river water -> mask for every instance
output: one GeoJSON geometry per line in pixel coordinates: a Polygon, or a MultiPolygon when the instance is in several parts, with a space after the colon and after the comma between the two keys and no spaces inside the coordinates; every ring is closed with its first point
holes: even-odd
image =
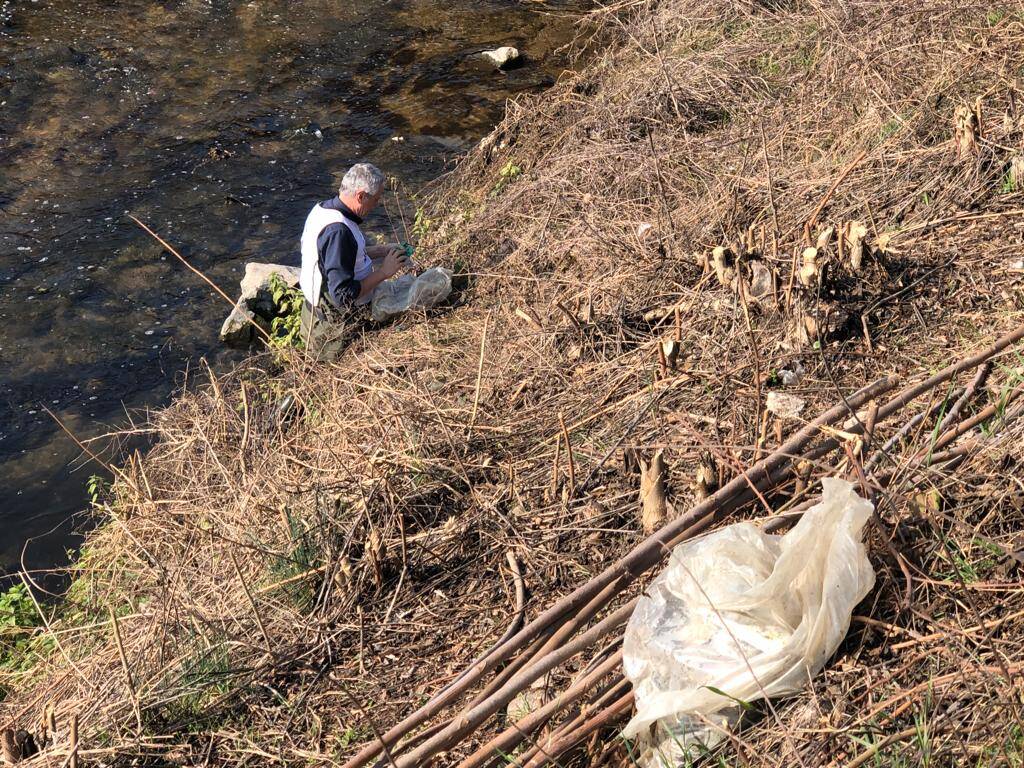
{"type": "MultiPolygon", "coordinates": [[[[204,357],[215,370],[231,365],[238,355],[219,348],[216,333],[228,307],[125,217],[131,212],[154,228],[216,282],[234,294],[246,260],[297,262],[297,237],[308,207],[331,194],[347,165],[368,158],[415,190],[498,121],[507,97],[549,86],[563,64],[556,51],[573,35],[573,13],[581,4],[566,0],[545,4],[507,0],[256,0],[127,0],[0,0],[0,573],[62,564],[85,522],[75,514],[87,507],[86,479],[95,470],[45,409],[49,409],[79,438],[96,437],[163,403],[204,357]],[[528,56],[525,66],[502,74],[472,55],[504,43],[518,46],[528,56]]],[[[368,225],[388,230],[379,213],[368,225]]]]}

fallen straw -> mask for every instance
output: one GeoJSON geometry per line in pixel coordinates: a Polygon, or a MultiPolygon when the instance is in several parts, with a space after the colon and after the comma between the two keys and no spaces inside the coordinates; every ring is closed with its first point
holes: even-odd
{"type": "MultiPolygon", "coordinates": [[[[842,422],[844,431],[855,435],[864,432],[864,418],[856,410],[895,388],[895,381],[885,377],[847,397],[794,434],[785,444],[724,486],[720,490],[637,545],[630,553],[539,615],[514,636],[464,672],[460,680],[363,749],[345,764],[345,768],[358,768],[381,753],[383,741],[393,748],[403,737],[454,702],[457,697],[553,627],[582,624],[573,617],[598,610],[642,574],[660,562],[665,551],[676,543],[704,530],[752,499],[755,492],[766,493],[791,479],[793,465],[822,433],[822,428],[842,422]]],[[[439,752],[450,748],[475,730],[533,682],[621,627],[632,613],[632,600],[572,641],[536,658],[482,700],[478,698],[427,738],[394,750],[397,768],[409,768],[426,763],[439,752]]],[[[963,371],[981,365],[1024,337],[1023,325],[986,348],[951,365],[923,381],[908,386],[878,408],[875,423],[885,421],[921,395],[946,382],[963,371]]],[[[973,427],[960,425],[939,438],[934,449],[947,444],[973,427]]],[[[812,454],[823,455],[841,445],[836,437],[828,437],[812,454]]],[[[508,731],[497,738],[506,745],[516,741],[508,731]]],[[[537,721],[547,720],[554,712],[546,711],[537,721]]],[[[973,425],[981,423],[977,417],[967,420],[973,425]]]]}
{"type": "MultiPolygon", "coordinates": [[[[692,509],[689,513],[671,522],[639,544],[631,552],[545,611],[508,641],[479,662],[461,680],[385,733],[382,738],[389,746],[442,710],[459,695],[551,625],[564,623],[574,612],[612,584],[609,599],[620,592],[640,575],[661,560],[663,553],[677,535],[705,516],[723,517],[749,498],[751,485],[770,485],[774,474],[786,465],[818,435],[820,426],[836,423],[848,413],[848,407],[856,408],[896,387],[893,380],[884,378],[860,390],[801,429],[781,447],[692,509]]],[[[464,732],[473,730],[514,696],[514,686],[531,673],[532,669],[520,674],[488,700],[462,713],[448,726],[405,756],[397,758],[398,767],[410,766],[451,745],[464,732]]],[[[369,744],[345,764],[345,768],[358,768],[381,753],[383,744],[378,740],[369,744]]],[[[523,684],[527,685],[543,673],[536,673],[523,684]]],[[[594,642],[604,635],[600,634],[593,638],[594,642]]]]}

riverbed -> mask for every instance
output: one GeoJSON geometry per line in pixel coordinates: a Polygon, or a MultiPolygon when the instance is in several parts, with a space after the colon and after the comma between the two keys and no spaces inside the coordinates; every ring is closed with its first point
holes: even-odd
{"type": "MultiPolygon", "coordinates": [[[[129,2],[0,0],[0,573],[60,566],[87,525],[87,478],[97,470],[66,430],[108,459],[132,444],[101,436],[145,422],[145,409],[161,406],[187,382],[232,365],[241,353],[221,349],[216,334],[227,307],[214,293],[127,218],[132,213],[152,227],[228,293],[234,293],[246,260],[298,263],[297,240],[305,214],[314,202],[330,197],[347,165],[366,158],[397,178],[404,205],[411,210],[410,194],[435,176],[501,118],[506,99],[550,86],[565,63],[560,49],[573,37],[579,2],[536,3],[507,0],[405,0],[353,3],[326,0],[129,2]],[[527,55],[524,66],[502,73],[475,56],[482,49],[514,44],[527,55]]],[[[401,225],[380,211],[367,224],[385,234],[401,225]]]]}

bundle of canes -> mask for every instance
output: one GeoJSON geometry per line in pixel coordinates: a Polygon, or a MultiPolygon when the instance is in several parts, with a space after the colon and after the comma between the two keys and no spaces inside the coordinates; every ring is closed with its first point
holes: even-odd
{"type": "MultiPolygon", "coordinates": [[[[462,743],[536,681],[604,641],[604,647],[565,690],[487,742],[459,764],[459,768],[484,766],[528,740],[533,744],[517,760],[517,765],[539,766],[551,761],[628,710],[633,696],[621,675],[621,631],[636,606],[635,597],[587,628],[588,623],[608,608],[618,595],[660,563],[673,546],[703,532],[753,500],[777,492],[798,479],[800,466],[822,460],[852,437],[869,435],[875,427],[902,412],[916,399],[951,381],[962,372],[980,367],[1024,338],[1023,325],[984,348],[881,401],[899,385],[893,377],[884,377],[851,394],[794,433],[781,446],[706,498],[635,546],[629,553],[538,615],[513,636],[497,644],[426,703],[384,733],[375,733],[375,738],[346,763],[344,768],[372,765],[402,768],[434,764],[438,755],[462,743]],[[448,720],[416,732],[482,682],[484,688],[448,720]],[[586,698],[590,701],[539,742],[532,737],[554,717],[586,698]]],[[[944,450],[999,412],[1005,422],[1019,415],[1022,409],[1007,407],[1024,392],[1022,387],[1005,394],[1001,402],[956,423],[948,424],[927,451],[910,459],[918,465],[956,464],[980,444],[976,439],[961,447],[944,450]]],[[[879,476],[891,480],[896,470],[879,476]]]]}

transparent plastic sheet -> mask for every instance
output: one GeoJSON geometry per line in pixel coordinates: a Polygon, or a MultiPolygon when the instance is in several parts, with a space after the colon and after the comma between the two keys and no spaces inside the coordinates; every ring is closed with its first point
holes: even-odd
{"type": "Polygon", "coordinates": [[[380,284],[374,293],[371,305],[371,314],[374,321],[382,322],[411,309],[434,307],[445,299],[451,294],[453,273],[446,268],[435,267],[426,270],[418,276],[407,274],[380,284]]]}
{"type": "Polygon", "coordinates": [[[738,722],[745,703],[795,693],[823,667],[847,633],[854,607],[873,587],[875,575],[862,540],[863,527],[872,513],[872,504],[857,495],[848,481],[828,477],[822,481],[822,501],[806,512],[794,528],[783,536],[768,535],[750,523],[738,523],[675,547],[664,571],[659,574],[640,600],[628,624],[624,640],[624,671],[634,688],[637,710],[623,734],[637,740],[644,768],[687,765],[693,757],[717,745],[738,722]]]}

